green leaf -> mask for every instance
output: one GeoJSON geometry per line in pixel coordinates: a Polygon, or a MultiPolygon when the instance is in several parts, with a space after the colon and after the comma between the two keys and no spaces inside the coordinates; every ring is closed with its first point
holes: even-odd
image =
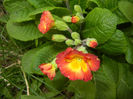
{"type": "Polygon", "coordinates": [[[94,77],[94,78],[96,85],[96,95],[97,99],[122,99],[120,98],[125,99],[131,99],[130,96],[132,96],[133,89],[132,91],[131,89],[133,85],[131,83],[129,87],[129,83],[126,82],[130,80],[128,79],[126,79],[130,77],[131,80],[133,76],[133,75],[128,75],[127,75],[129,71],[129,65],[127,64],[118,62],[106,56],[103,56],[102,61],[103,59],[102,66],[99,71],[97,71],[94,77]],[[124,81],[124,86],[123,84],[124,81]]]}
{"type": "Polygon", "coordinates": [[[133,45],[130,43],[129,42],[127,52],[125,54],[126,56],[125,57],[128,63],[133,64],[133,45]]]}
{"type": "Polygon", "coordinates": [[[95,93],[96,89],[94,83],[90,81],[88,82],[80,81],[76,80],[78,81],[72,81],[69,85],[67,89],[71,92],[74,91],[75,93],[75,97],[74,95],[75,98],[73,99],[95,99],[95,93]]]}
{"type": "Polygon", "coordinates": [[[117,23],[117,17],[108,10],[106,9],[98,8],[93,9],[87,16],[86,19],[85,29],[82,34],[83,34],[83,37],[86,38],[90,37],[95,38],[96,38],[99,44],[101,44],[105,42],[112,37],[112,36],[115,32],[117,23]]]}
{"type": "Polygon", "coordinates": [[[51,0],[27,0],[28,2],[36,8],[40,8],[44,7],[55,6],[49,1],[51,0]]]}
{"type": "Polygon", "coordinates": [[[28,96],[26,95],[21,95],[21,99],[47,99],[44,97],[31,95],[28,96]]]}
{"type": "Polygon", "coordinates": [[[33,17],[29,17],[29,13],[35,10],[27,1],[23,1],[19,0],[20,1],[8,0],[10,1],[5,0],[4,3],[4,4],[7,9],[7,10],[10,14],[10,20],[14,21],[15,22],[20,22],[32,20],[35,18],[33,17]]]}
{"type": "Polygon", "coordinates": [[[38,67],[40,64],[44,63],[48,63],[52,61],[56,56],[58,53],[62,51],[65,47],[65,46],[55,43],[47,43],[42,46],[38,48],[33,49],[29,51],[26,53],[25,54],[22,59],[22,67],[25,72],[30,73],[43,74],[38,67]]]}
{"type": "Polygon", "coordinates": [[[27,21],[35,19],[34,17],[30,17],[29,14],[30,13],[35,10],[29,3],[25,1],[26,2],[22,1],[24,2],[20,2],[22,3],[18,5],[22,5],[18,7],[15,11],[10,14],[10,20],[14,21],[15,22],[20,22],[27,21]]]}
{"type": "Polygon", "coordinates": [[[69,0],[69,2],[71,10],[74,9],[74,5],[80,5],[82,9],[86,9],[87,8],[88,0],[69,0]]]}
{"type": "Polygon", "coordinates": [[[126,1],[120,1],[118,5],[118,6],[120,10],[125,16],[127,19],[133,23],[133,3],[126,1]]]}
{"type": "Polygon", "coordinates": [[[115,55],[121,54],[126,52],[127,50],[127,46],[128,44],[125,36],[123,32],[119,30],[116,30],[115,34],[113,34],[113,35],[105,44],[100,46],[98,49],[100,49],[100,51],[104,52],[104,53],[112,55],[112,54],[115,55]]]}
{"type": "Polygon", "coordinates": [[[51,80],[48,78],[45,79],[45,82],[52,87],[51,90],[49,87],[50,90],[54,91],[56,90],[53,90],[53,88],[58,90],[63,90],[64,89],[66,84],[68,80],[67,78],[60,73],[60,72],[59,70],[56,74],[56,75],[53,80],[51,80]]]}
{"type": "Polygon", "coordinates": [[[54,9],[58,7],[42,7],[44,8],[40,8],[33,10],[35,11],[30,12],[29,15],[30,16],[36,15],[42,13],[44,11],[50,10],[49,11],[54,9]]]}
{"type": "Polygon", "coordinates": [[[97,7],[105,8],[109,9],[111,11],[115,14],[117,15],[118,19],[118,24],[119,24],[123,23],[128,22],[128,21],[124,15],[122,14],[118,8],[118,1],[120,0],[91,0],[89,1],[93,2],[99,6],[97,7]]]}
{"type": "Polygon", "coordinates": [[[95,94],[96,98],[97,99],[116,99],[116,87],[114,82],[111,81],[113,80],[108,79],[109,77],[105,75],[103,68],[101,67],[99,71],[98,70],[94,76],[95,81],[96,85],[96,96],[95,94]]]}
{"type": "Polygon", "coordinates": [[[13,23],[12,21],[8,21],[8,22],[6,27],[9,35],[14,38],[22,41],[26,41],[33,40],[39,38],[43,36],[39,31],[37,28],[37,26],[32,22],[18,23],[13,23]]]}
{"type": "Polygon", "coordinates": [[[26,2],[23,0],[4,0],[3,4],[4,4],[5,9],[6,7],[6,11],[8,11],[10,13],[12,13],[16,11],[17,9],[22,7],[21,4],[22,2],[22,4],[26,2]]]}
{"type": "Polygon", "coordinates": [[[5,23],[7,23],[9,18],[9,16],[7,15],[4,15],[0,16],[0,22],[5,23]]]}

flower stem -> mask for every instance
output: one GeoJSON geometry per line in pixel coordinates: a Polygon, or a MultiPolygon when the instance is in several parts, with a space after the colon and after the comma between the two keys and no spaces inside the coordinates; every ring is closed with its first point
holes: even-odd
{"type": "Polygon", "coordinates": [[[73,32],[70,28],[66,29],[71,33],[73,32]]]}

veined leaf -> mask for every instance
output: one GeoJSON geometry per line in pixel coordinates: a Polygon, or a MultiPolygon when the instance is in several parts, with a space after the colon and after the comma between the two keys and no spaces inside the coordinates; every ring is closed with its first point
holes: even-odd
{"type": "Polygon", "coordinates": [[[107,54],[113,55],[112,54],[114,55],[123,54],[127,51],[127,48],[128,44],[125,36],[123,32],[119,30],[116,30],[116,31],[113,35],[105,44],[101,45],[98,49],[99,49],[103,52],[107,54]]]}
{"type": "Polygon", "coordinates": [[[35,10],[35,8],[30,5],[27,1],[23,0],[24,1],[18,0],[19,1],[9,0],[10,1],[5,0],[4,4],[7,10],[10,14],[10,20],[14,21],[15,22],[20,22],[32,20],[34,19],[34,17],[30,17],[29,14],[31,12],[35,10]]]}
{"type": "Polygon", "coordinates": [[[97,39],[99,44],[101,44],[105,42],[112,37],[112,36],[115,32],[117,23],[117,17],[111,12],[107,9],[100,8],[96,8],[94,9],[86,16],[86,20],[85,29],[82,34],[84,38],[86,38],[90,37],[95,38],[97,39]]]}
{"type": "Polygon", "coordinates": [[[121,12],[124,14],[127,19],[133,23],[133,3],[126,1],[120,1],[118,5],[121,12]]]}
{"type": "Polygon", "coordinates": [[[15,23],[11,21],[8,21],[7,26],[6,27],[9,35],[14,38],[22,41],[26,41],[33,40],[39,38],[43,36],[39,31],[37,28],[37,26],[32,22],[19,23],[15,23]]]}
{"type": "Polygon", "coordinates": [[[31,50],[26,53],[23,57],[22,62],[22,66],[25,72],[30,73],[42,74],[42,73],[39,68],[38,66],[43,63],[47,63],[51,62],[55,57],[56,59],[56,55],[65,48],[64,46],[59,44],[59,45],[56,43],[47,43],[42,46],[42,47],[31,50]]]}

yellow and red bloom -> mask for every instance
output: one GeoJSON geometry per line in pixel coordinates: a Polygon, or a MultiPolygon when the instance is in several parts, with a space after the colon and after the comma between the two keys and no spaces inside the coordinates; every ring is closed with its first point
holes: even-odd
{"type": "Polygon", "coordinates": [[[56,63],[61,72],[64,76],[69,78],[71,80],[82,80],[87,81],[92,79],[92,76],[91,71],[97,71],[99,69],[100,65],[100,61],[97,56],[88,53],[88,54],[82,52],[71,48],[67,48],[66,50],[58,54],[56,58],[56,63]]]}
{"type": "Polygon", "coordinates": [[[54,21],[52,14],[48,11],[44,11],[41,16],[40,20],[40,24],[38,26],[39,31],[43,33],[44,34],[50,30],[54,25],[55,24],[54,21]]]}
{"type": "Polygon", "coordinates": [[[72,23],[76,23],[79,22],[80,18],[77,16],[72,16],[71,21],[72,23]]]}
{"type": "Polygon", "coordinates": [[[42,64],[39,66],[39,67],[41,71],[42,71],[44,75],[47,75],[50,80],[54,80],[52,79],[54,78],[56,74],[55,71],[55,67],[50,63],[44,64],[46,63],[42,64]]]}

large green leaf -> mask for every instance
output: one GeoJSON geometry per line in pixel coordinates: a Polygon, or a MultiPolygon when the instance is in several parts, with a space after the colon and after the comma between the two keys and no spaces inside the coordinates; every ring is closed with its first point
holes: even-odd
{"type": "Polygon", "coordinates": [[[99,6],[97,7],[105,8],[109,9],[111,11],[115,14],[117,15],[118,19],[118,24],[124,23],[128,21],[125,17],[120,11],[118,8],[118,1],[121,1],[119,0],[89,0],[97,4],[99,6]]]}
{"type": "Polygon", "coordinates": [[[34,17],[30,17],[29,14],[31,12],[35,10],[28,2],[24,0],[23,1],[21,0],[16,1],[18,0],[14,1],[16,0],[8,0],[10,1],[5,0],[4,4],[7,9],[7,10],[10,14],[10,20],[14,21],[15,22],[20,22],[32,20],[34,19],[34,17]]]}
{"type": "Polygon", "coordinates": [[[74,9],[74,5],[80,5],[82,9],[86,9],[88,5],[87,5],[89,0],[69,0],[69,2],[71,10],[74,9]]]}
{"type": "Polygon", "coordinates": [[[127,52],[125,54],[127,55],[125,56],[128,63],[133,64],[133,45],[130,43],[129,42],[127,52]]]}
{"type": "Polygon", "coordinates": [[[118,5],[121,12],[125,15],[127,19],[133,23],[133,3],[126,1],[120,1],[118,5]]]}
{"type": "Polygon", "coordinates": [[[33,49],[29,51],[26,53],[25,54],[22,59],[22,66],[24,71],[28,73],[31,73],[42,74],[42,73],[38,67],[39,65],[43,63],[47,63],[51,62],[55,57],[56,59],[56,55],[65,48],[64,46],[59,44],[59,45],[56,43],[47,43],[45,44],[39,48],[33,49]]]}
{"type": "Polygon", "coordinates": [[[8,13],[13,13],[15,11],[20,7],[21,7],[21,2],[24,3],[26,1],[22,0],[4,0],[3,4],[4,4],[5,9],[6,7],[6,11],[10,12],[8,13]]]}
{"type": "Polygon", "coordinates": [[[119,30],[116,30],[115,34],[113,34],[113,35],[105,44],[100,46],[98,49],[100,49],[102,52],[113,55],[122,54],[123,53],[124,54],[127,50],[127,46],[128,44],[125,36],[123,32],[119,30]]]}
{"type": "Polygon", "coordinates": [[[71,92],[75,91],[73,92],[75,92],[74,98],[75,97],[74,99],[95,99],[95,90],[96,92],[95,84],[94,83],[90,81],[91,82],[77,81],[72,81],[69,85],[67,89],[71,92]]]}
{"type": "Polygon", "coordinates": [[[86,20],[85,29],[82,34],[83,34],[84,39],[85,38],[89,37],[93,37],[97,39],[100,44],[105,42],[112,37],[112,36],[115,32],[117,23],[117,17],[111,12],[107,9],[100,8],[96,8],[94,9],[87,15],[86,20]]]}
{"type": "Polygon", "coordinates": [[[56,90],[53,90],[53,88],[59,90],[63,90],[64,89],[66,84],[68,80],[67,78],[60,73],[60,72],[59,70],[56,74],[56,75],[53,80],[51,80],[48,78],[45,79],[45,82],[49,84],[52,88],[50,89],[49,87],[50,90],[54,91],[56,90]]]}
{"type": "Polygon", "coordinates": [[[49,11],[54,9],[58,7],[42,7],[44,8],[40,8],[33,10],[35,11],[30,12],[29,15],[30,16],[36,15],[42,13],[44,11],[50,10],[49,11]]]}
{"type": "Polygon", "coordinates": [[[28,2],[36,8],[48,7],[49,6],[55,6],[49,1],[51,0],[27,0],[28,2]]]}
{"type": "Polygon", "coordinates": [[[96,85],[97,95],[96,93],[97,99],[117,99],[115,98],[120,99],[131,99],[133,90],[130,88],[133,87],[133,86],[130,82],[130,84],[128,83],[129,79],[131,80],[129,81],[133,81],[132,79],[133,77],[133,75],[128,75],[129,70],[128,68],[128,64],[122,63],[120,63],[111,59],[111,58],[104,56],[103,57],[103,61],[101,70],[97,71],[95,77],[96,81],[96,85]]]}
{"type": "Polygon", "coordinates": [[[14,38],[22,41],[26,41],[33,40],[39,38],[43,36],[39,31],[37,28],[37,26],[32,22],[18,23],[13,23],[12,21],[8,21],[8,22],[6,27],[9,35],[14,38]]]}

